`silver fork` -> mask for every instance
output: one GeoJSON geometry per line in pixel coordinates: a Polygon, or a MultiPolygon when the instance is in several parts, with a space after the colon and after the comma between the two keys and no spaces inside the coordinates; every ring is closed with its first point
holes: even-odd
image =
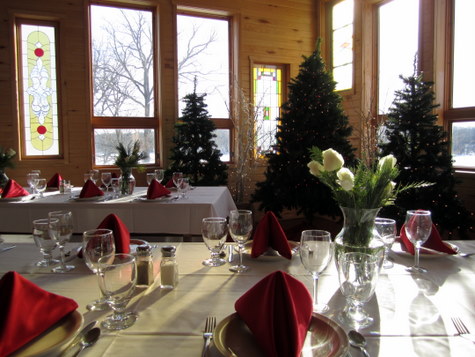
{"type": "Polygon", "coordinates": [[[469,340],[474,343],[475,343],[475,336],[471,334],[467,327],[465,325],[460,318],[451,318],[452,321],[458,333],[458,335],[469,340]]]}
{"type": "Polygon", "coordinates": [[[202,357],[205,357],[209,348],[210,342],[213,337],[213,333],[216,326],[216,317],[210,316],[206,317],[205,328],[203,335],[205,342],[202,353],[202,357]]]}

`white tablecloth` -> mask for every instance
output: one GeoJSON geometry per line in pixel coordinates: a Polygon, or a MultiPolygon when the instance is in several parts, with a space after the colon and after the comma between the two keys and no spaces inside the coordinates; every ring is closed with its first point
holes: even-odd
{"type": "MultiPolygon", "coordinates": [[[[60,194],[56,192],[46,192],[44,198],[22,201],[0,201],[0,232],[7,233],[31,233],[31,220],[47,217],[48,211],[61,210],[71,210],[74,218],[74,233],[81,233],[86,230],[95,228],[109,213],[115,213],[123,220],[131,233],[201,235],[201,222],[203,217],[217,216],[226,217],[236,206],[227,187],[219,187],[197,187],[187,193],[187,198],[162,202],[145,202],[137,199],[146,193],[146,187],[136,188],[133,195],[99,202],[87,201],[78,202],[71,199],[69,194],[60,194]]],[[[73,194],[78,196],[80,189],[74,189],[73,194]]]]}
{"type": "MultiPolygon", "coordinates": [[[[251,264],[251,270],[242,274],[234,274],[228,271],[229,264],[214,269],[201,265],[202,260],[209,257],[209,253],[203,243],[177,243],[177,256],[180,272],[180,279],[177,288],[171,291],[163,291],[157,286],[159,275],[155,285],[145,290],[141,289],[129,307],[140,315],[134,327],[118,332],[104,331],[96,346],[84,351],[83,356],[108,356],[112,357],[129,356],[200,356],[203,343],[202,333],[206,316],[214,314],[219,322],[234,311],[234,303],[239,297],[267,274],[279,269],[287,272],[303,282],[311,292],[312,281],[301,265],[298,255],[294,256],[291,261],[281,258],[263,261],[244,257],[245,263],[251,264]]],[[[413,258],[394,254],[395,266],[391,269],[383,269],[373,299],[365,306],[376,321],[371,327],[361,330],[368,340],[368,350],[372,356],[475,356],[475,344],[457,336],[450,317],[460,316],[468,328],[475,332],[475,257],[465,258],[454,256],[420,260],[422,265],[430,270],[424,276],[412,276],[404,270],[413,263],[413,258]]],[[[67,274],[53,274],[46,269],[33,266],[41,255],[29,236],[1,235],[7,241],[2,245],[17,244],[16,248],[0,254],[0,274],[14,270],[49,291],[75,299],[79,305],[79,311],[84,314],[85,322],[103,319],[105,313],[87,311],[85,306],[99,295],[97,280],[80,259],[72,260],[78,268],[67,274]]],[[[340,292],[335,268],[332,261],[329,267],[320,278],[319,289],[319,299],[330,304],[330,312],[326,315],[338,322],[338,315],[344,307],[344,299],[340,292]]],[[[462,251],[475,251],[475,241],[456,241],[462,251]]],[[[350,348],[351,356],[362,356],[358,350],[350,348]]],[[[219,356],[213,346],[210,356],[219,356]]],[[[160,260],[159,254],[155,252],[155,263],[160,260]]],[[[339,323],[347,331],[351,328],[339,323]]]]}

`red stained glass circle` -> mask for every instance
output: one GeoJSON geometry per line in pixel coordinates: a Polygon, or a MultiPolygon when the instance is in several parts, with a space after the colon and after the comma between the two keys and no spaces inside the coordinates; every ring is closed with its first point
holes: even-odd
{"type": "Polygon", "coordinates": [[[39,48],[36,48],[34,51],[34,52],[37,57],[41,57],[45,54],[44,53],[43,49],[39,48]]]}
{"type": "Polygon", "coordinates": [[[42,125],[40,125],[39,127],[38,125],[37,131],[40,135],[44,135],[47,131],[46,127],[42,125]]]}

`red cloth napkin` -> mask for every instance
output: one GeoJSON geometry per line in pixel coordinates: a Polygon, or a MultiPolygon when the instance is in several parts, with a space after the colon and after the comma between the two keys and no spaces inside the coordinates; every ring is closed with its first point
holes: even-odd
{"type": "Polygon", "coordinates": [[[88,179],[85,183],[80,193],[79,197],[81,198],[85,198],[97,196],[102,196],[105,194],[104,193],[92,180],[88,179]]]}
{"type": "Polygon", "coordinates": [[[279,252],[284,257],[288,259],[292,259],[292,252],[285,233],[282,228],[277,218],[273,212],[268,211],[256,227],[253,238],[251,253],[251,257],[256,258],[267,251],[268,248],[270,247],[279,252]]]}
{"type": "Polygon", "coordinates": [[[174,188],[175,186],[175,185],[172,179],[171,179],[166,183],[165,187],[168,188],[174,188]]]}
{"type": "Polygon", "coordinates": [[[27,196],[29,195],[29,192],[27,191],[13,179],[10,179],[7,183],[3,190],[1,197],[4,198],[16,197],[27,196]]]}
{"type": "Polygon", "coordinates": [[[99,224],[98,229],[109,229],[113,231],[115,243],[115,247],[116,253],[124,253],[128,254],[130,251],[130,233],[128,229],[121,219],[115,214],[111,214],[106,216],[103,221],[99,224]]]}
{"type": "Polygon", "coordinates": [[[63,178],[62,177],[59,173],[55,173],[47,183],[47,187],[50,188],[59,188],[61,182],[63,178]]]}
{"type": "Polygon", "coordinates": [[[304,342],[312,315],[313,305],[311,296],[304,284],[283,271],[277,271],[270,274],[261,280],[236,301],[235,308],[238,314],[247,325],[253,334],[266,355],[274,357],[278,356],[287,357],[299,356],[304,342]]]}
{"type": "Polygon", "coordinates": [[[157,181],[157,180],[154,179],[150,184],[147,191],[147,199],[153,199],[161,197],[170,194],[171,192],[157,181]]]}
{"type": "Polygon", "coordinates": [[[10,271],[4,275],[0,281],[0,357],[7,356],[45,331],[61,319],[78,308],[78,304],[74,300],[45,291],[16,272],[10,271]]]}
{"type": "MultiPolygon", "coordinates": [[[[456,254],[456,251],[442,241],[441,237],[434,223],[432,227],[430,235],[426,242],[421,247],[426,247],[435,250],[449,254],[456,254]]],[[[405,224],[401,228],[400,234],[401,244],[401,248],[406,251],[413,255],[415,254],[415,250],[414,246],[410,241],[407,236],[405,230],[405,224]]],[[[432,254],[429,252],[424,250],[424,254],[432,254]]]]}

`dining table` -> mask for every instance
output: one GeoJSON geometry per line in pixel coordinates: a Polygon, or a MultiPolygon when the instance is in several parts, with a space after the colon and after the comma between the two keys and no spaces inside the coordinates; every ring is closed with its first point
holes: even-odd
{"type": "MultiPolygon", "coordinates": [[[[278,255],[265,255],[252,259],[248,247],[243,253],[243,262],[251,268],[246,273],[234,273],[229,271],[230,265],[236,263],[237,256],[233,243],[227,243],[225,250],[227,263],[218,267],[206,267],[201,263],[211,255],[203,242],[149,242],[152,246],[155,277],[155,282],[147,287],[137,287],[127,309],[138,313],[138,318],[134,325],[122,331],[109,331],[103,328],[100,338],[95,345],[82,351],[81,356],[200,356],[204,342],[203,333],[206,317],[215,316],[218,324],[235,312],[235,302],[247,291],[269,274],[278,271],[286,272],[303,283],[312,292],[313,280],[300,261],[297,248],[289,260],[278,255]],[[179,273],[178,285],[173,289],[161,289],[159,263],[161,259],[160,247],[171,244],[175,246],[179,273]]],[[[358,330],[367,338],[367,350],[371,356],[475,356],[475,343],[458,335],[451,319],[459,316],[470,331],[475,332],[475,256],[445,255],[422,256],[420,262],[429,271],[424,274],[411,274],[405,269],[413,264],[413,256],[394,249],[389,255],[394,264],[393,268],[381,270],[375,293],[370,301],[365,304],[365,308],[374,320],[371,326],[358,330]]],[[[100,295],[97,277],[89,270],[83,260],[72,254],[69,263],[77,267],[68,273],[54,273],[48,268],[34,266],[41,256],[30,234],[2,234],[0,247],[16,246],[0,254],[0,276],[9,271],[15,271],[47,291],[74,299],[79,305],[77,311],[84,316],[84,325],[94,320],[101,321],[111,312],[88,311],[85,306],[100,295]]],[[[333,259],[318,280],[318,301],[329,304],[329,311],[323,315],[336,324],[345,334],[353,328],[340,318],[346,302],[340,291],[337,271],[333,259]]],[[[462,252],[475,252],[475,241],[461,241],[450,241],[462,252]]],[[[361,350],[346,345],[347,341],[342,338],[345,356],[362,356],[361,350]]],[[[212,340],[207,356],[223,356],[212,340]]],[[[68,243],[66,247],[74,252],[80,243],[68,243]]],[[[246,357],[240,354],[238,349],[224,355],[246,357]]],[[[315,351],[305,354],[309,356],[318,355],[318,345],[315,351]]]]}
{"type": "Polygon", "coordinates": [[[96,228],[107,215],[114,213],[123,221],[131,233],[138,234],[165,234],[193,236],[201,234],[201,220],[206,217],[226,217],[236,206],[228,188],[224,186],[201,186],[192,188],[183,198],[173,189],[170,195],[153,200],[146,200],[147,187],[136,187],[132,194],[118,197],[113,196],[112,192],[108,192],[103,196],[92,197],[83,199],[79,198],[80,188],[73,188],[71,192],[61,193],[57,190],[44,193],[43,198],[36,194],[16,199],[0,199],[0,233],[27,233],[31,232],[33,220],[47,217],[49,211],[66,210],[72,211],[74,222],[74,233],[79,234],[89,229],[96,228]]]}

